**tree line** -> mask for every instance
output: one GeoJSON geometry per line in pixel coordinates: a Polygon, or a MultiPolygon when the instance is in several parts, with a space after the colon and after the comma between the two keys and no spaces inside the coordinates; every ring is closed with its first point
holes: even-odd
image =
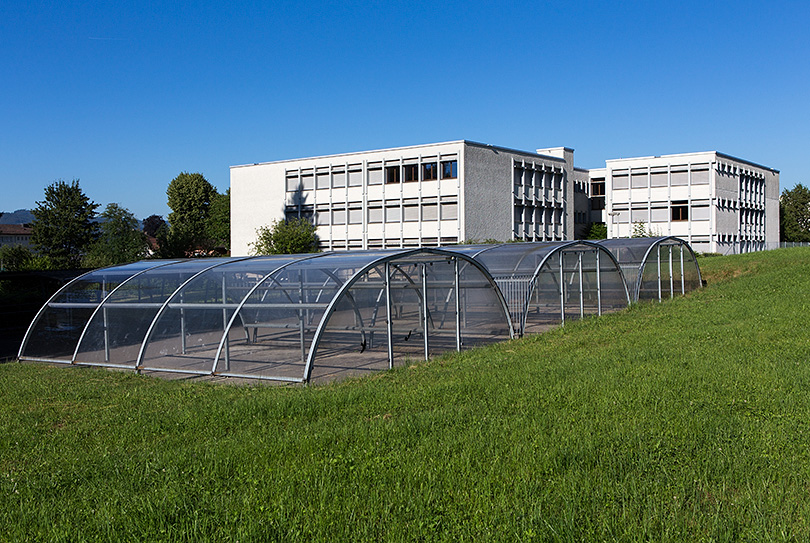
{"type": "Polygon", "coordinates": [[[98,214],[99,204],[91,200],[81,188],[78,179],[68,182],[59,179],[44,189],[44,200],[36,202],[33,213],[31,248],[23,246],[0,246],[0,268],[6,271],[91,268],[111,266],[148,258],[180,258],[229,254],[230,247],[230,199],[229,190],[222,194],[201,174],[183,172],[173,179],[167,188],[168,204],[171,210],[166,221],[158,214],[147,217],[142,224],[129,210],[117,203],[110,203],[98,214]]]}

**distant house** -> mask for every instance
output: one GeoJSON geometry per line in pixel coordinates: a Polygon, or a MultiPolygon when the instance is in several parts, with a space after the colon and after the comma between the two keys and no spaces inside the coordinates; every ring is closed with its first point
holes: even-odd
{"type": "Polygon", "coordinates": [[[28,247],[30,246],[32,234],[32,227],[28,224],[0,224],[0,247],[5,246],[14,246],[18,245],[28,247]]]}

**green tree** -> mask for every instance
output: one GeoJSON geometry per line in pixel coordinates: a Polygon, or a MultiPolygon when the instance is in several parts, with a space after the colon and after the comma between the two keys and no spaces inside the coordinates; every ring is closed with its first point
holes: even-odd
{"type": "Polygon", "coordinates": [[[165,220],[159,215],[153,214],[143,220],[143,230],[146,235],[153,237],[157,237],[157,234],[160,228],[166,225],[165,220]]]}
{"type": "Polygon", "coordinates": [[[257,241],[250,243],[252,255],[276,254],[292,254],[318,252],[319,239],[316,233],[316,227],[305,218],[295,218],[288,220],[275,220],[271,227],[264,226],[257,229],[257,241]]]}
{"type": "Polygon", "coordinates": [[[166,249],[171,249],[173,253],[181,252],[181,254],[166,254],[163,256],[184,256],[193,252],[197,249],[205,249],[210,248],[210,242],[208,238],[208,224],[211,202],[217,192],[215,188],[202,174],[182,172],[171,181],[167,189],[168,205],[172,210],[168,217],[170,226],[168,234],[168,245],[166,249]]]}
{"type": "Polygon", "coordinates": [[[230,248],[230,188],[223,194],[216,194],[212,197],[209,212],[207,235],[211,243],[216,247],[223,247],[228,251],[230,248]]]}
{"type": "Polygon", "coordinates": [[[599,222],[592,223],[588,233],[587,234],[585,239],[592,240],[607,239],[607,228],[605,223],[599,222]]]}
{"type": "Polygon", "coordinates": [[[84,267],[105,267],[140,260],[146,257],[148,246],[146,236],[139,228],[139,222],[131,212],[115,203],[109,203],[101,215],[100,235],[90,248],[83,261],[84,267]]]}
{"type": "Polygon", "coordinates": [[[37,207],[31,211],[35,217],[32,226],[32,244],[37,252],[48,259],[56,269],[73,269],[79,267],[84,255],[97,236],[98,226],[93,220],[96,216],[98,205],[87,197],[79,186],[79,181],[76,179],[69,183],[59,180],[45,188],[45,200],[37,203],[37,207]]]}
{"type": "Polygon", "coordinates": [[[780,235],[781,241],[794,242],[810,242],[810,190],[802,185],[798,184],[791,190],[785,189],[780,198],[780,235]]]}
{"type": "Polygon", "coordinates": [[[36,257],[28,247],[20,245],[6,245],[0,247],[0,271],[23,271],[35,269],[36,263],[36,257]]]}

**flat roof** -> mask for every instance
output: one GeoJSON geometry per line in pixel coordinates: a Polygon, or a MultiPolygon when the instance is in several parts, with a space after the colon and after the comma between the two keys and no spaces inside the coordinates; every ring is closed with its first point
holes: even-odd
{"type": "Polygon", "coordinates": [[[779,173],[779,170],[744,159],[739,158],[728,154],[717,151],[703,151],[701,152],[695,152],[660,155],[651,156],[631,157],[606,160],[606,163],[610,163],[624,161],[644,160],[663,159],[680,158],[698,155],[711,154],[727,159],[732,160],[752,166],[771,171],[775,173],[779,173]]]}
{"type": "Polygon", "coordinates": [[[306,160],[333,159],[344,157],[386,152],[398,152],[451,145],[467,145],[490,149],[533,157],[541,157],[544,159],[565,163],[564,159],[561,158],[529,151],[524,151],[467,140],[452,140],[454,141],[439,142],[399,147],[387,148],[343,153],[278,160],[230,166],[233,168],[240,168],[261,165],[278,164],[302,161],[306,160]]]}

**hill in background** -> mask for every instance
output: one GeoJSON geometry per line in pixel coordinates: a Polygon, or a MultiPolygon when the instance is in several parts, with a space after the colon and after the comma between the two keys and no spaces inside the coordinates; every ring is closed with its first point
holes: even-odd
{"type": "Polygon", "coordinates": [[[29,224],[34,221],[34,217],[30,210],[25,209],[21,209],[13,212],[0,212],[0,224],[29,224]]]}

